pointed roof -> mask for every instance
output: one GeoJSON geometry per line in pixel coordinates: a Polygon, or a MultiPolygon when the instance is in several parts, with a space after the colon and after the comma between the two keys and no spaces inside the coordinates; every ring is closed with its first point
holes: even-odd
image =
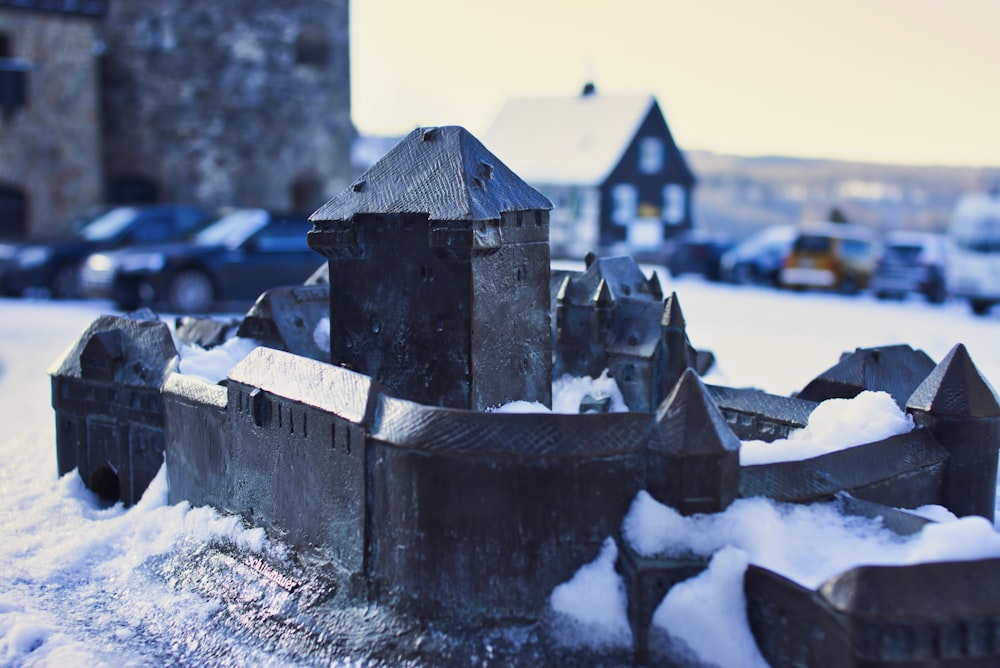
{"type": "Polygon", "coordinates": [[[967,350],[963,344],[957,344],[917,388],[912,394],[906,404],[907,409],[918,410],[941,416],[963,418],[995,417],[1000,416],[1000,398],[972,361],[967,350]]]}
{"type": "Polygon", "coordinates": [[[94,320],[84,332],[48,369],[49,375],[59,377],[86,378],[85,358],[97,353],[122,362],[114,367],[112,377],[106,379],[124,386],[157,388],[161,386],[165,377],[176,365],[177,351],[168,326],[147,310],[142,310],[122,316],[104,315],[94,320]]]}
{"type": "Polygon", "coordinates": [[[612,300],[617,301],[624,298],[636,298],[646,300],[654,299],[653,293],[654,285],[645,277],[633,258],[628,255],[594,259],[584,272],[571,274],[569,284],[565,286],[562,297],[569,299],[571,303],[580,305],[590,303],[602,289],[601,285],[606,286],[612,300]]]}
{"type": "Polygon", "coordinates": [[[658,450],[678,455],[707,454],[739,450],[741,442],[729,426],[710,393],[695,371],[689,368],[684,372],[672,391],[656,411],[656,421],[659,426],[660,439],[651,446],[658,450]]]}
{"type": "Polygon", "coordinates": [[[500,219],[502,212],[552,209],[551,202],[521,179],[465,129],[458,126],[416,128],[349,187],[322,206],[309,218],[312,222],[348,220],[359,214],[423,213],[433,220],[467,221],[500,219]]]}
{"type": "MultiPolygon", "coordinates": [[[[510,99],[506,102],[486,135],[487,142],[528,182],[542,184],[597,185],[604,181],[620,160],[643,122],[654,109],[662,116],[655,98],[649,95],[610,96],[601,94],[578,96],[510,99]]],[[[681,156],[680,164],[690,173],[681,156]]]]}
{"type": "Polygon", "coordinates": [[[676,292],[672,292],[665,304],[661,323],[664,327],[685,328],[686,324],[679,302],[676,292]]]}

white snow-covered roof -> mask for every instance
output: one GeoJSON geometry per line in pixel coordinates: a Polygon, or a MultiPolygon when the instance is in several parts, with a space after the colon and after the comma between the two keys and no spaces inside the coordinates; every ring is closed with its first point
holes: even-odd
{"type": "Polygon", "coordinates": [[[526,182],[536,184],[596,185],[604,180],[619,161],[655,101],[652,95],[616,96],[592,95],[559,98],[533,98],[511,99],[506,102],[484,139],[484,144],[526,182]]]}

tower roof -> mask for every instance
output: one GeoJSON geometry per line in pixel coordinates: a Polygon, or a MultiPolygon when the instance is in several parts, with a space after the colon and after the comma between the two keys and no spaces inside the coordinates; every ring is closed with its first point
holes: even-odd
{"type": "Polygon", "coordinates": [[[906,403],[906,408],[923,411],[942,416],[964,418],[993,417],[1000,416],[1000,399],[993,388],[977,369],[963,344],[957,344],[916,389],[906,403]]]}
{"type": "Polygon", "coordinates": [[[692,369],[686,369],[670,394],[656,410],[656,420],[659,426],[660,440],[651,447],[659,450],[680,455],[710,454],[739,450],[740,440],[732,431],[707,388],[692,369]]]}
{"type": "Polygon", "coordinates": [[[349,187],[317,210],[309,219],[314,222],[348,220],[359,214],[428,213],[430,220],[470,221],[499,219],[502,212],[552,209],[551,202],[516,175],[464,128],[457,126],[418,128],[410,133],[349,187]]]}
{"type": "Polygon", "coordinates": [[[645,277],[631,256],[616,256],[612,257],[594,259],[584,272],[572,275],[563,296],[575,304],[586,304],[593,300],[601,289],[601,283],[605,285],[612,301],[630,298],[658,302],[662,292],[658,280],[654,283],[645,277]]]}

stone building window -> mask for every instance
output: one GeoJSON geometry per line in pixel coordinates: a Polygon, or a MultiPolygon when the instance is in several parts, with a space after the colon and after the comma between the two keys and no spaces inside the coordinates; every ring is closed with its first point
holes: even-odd
{"type": "Polygon", "coordinates": [[[294,179],[290,186],[290,198],[294,212],[310,213],[323,204],[323,185],[318,177],[310,175],[301,175],[294,179]]]}
{"type": "Polygon", "coordinates": [[[22,239],[26,236],[27,228],[27,198],[21,190],[15,187],[0,185],[0,239],[9,239],[13,240],[22,239]]]}
{"type": "Polygon", "coordinates": [[[107,186],[106,201],[113,204],[151,204],[159,201],[159,187],[156,182],[148,178],[136,175],[126,175],[113,178],[107,186]]]}
{"type": "Polygon", "coordinates": [[[8,34],[0,32],[0,109],[6,117],[27,104],[27,79],[29,67],[29,62],[23,59],[15,58],[13,53],[12,40],[8,34]]]}
{"type": "Polygon", "coordinates": [[[295,41],[295,62],[299,65],[305,65],[324,69],[329,65],[330,51],[330,45],[327,37],[319,31],[307,30],[299,34],[295,41]]]}

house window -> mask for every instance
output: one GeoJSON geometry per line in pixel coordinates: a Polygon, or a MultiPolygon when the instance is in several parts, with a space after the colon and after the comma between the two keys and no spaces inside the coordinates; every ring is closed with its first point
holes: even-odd
{"type": "Polygon", "coordinates": [[[611,216],[612,221],[619,225],[626,225],[634,219],[636,214],[638,199],[637,191],[636,187],[630,184],[620,184],[613,187],[611,191],[613,202],[613,208],[611,216]]]}
{"type": "Polygon", "coordinates": [[[662,217],[664,221],[669,224],[679,224],[683,222],[685,218],[686,204],[686,194],[684,188],[678,184],[668,184],[663,189],[663,197],[664,203],[662,211],[662,217]]]}
{"type": "Polygon", "coordinates": [[[660,139],[652,137],[648,137],[640,140],[638,145],[639,153],[639,171],[645,174],[654,174],[660,172],[663,166],[664,154],[664,148],[663,143],[660,139]]]}

